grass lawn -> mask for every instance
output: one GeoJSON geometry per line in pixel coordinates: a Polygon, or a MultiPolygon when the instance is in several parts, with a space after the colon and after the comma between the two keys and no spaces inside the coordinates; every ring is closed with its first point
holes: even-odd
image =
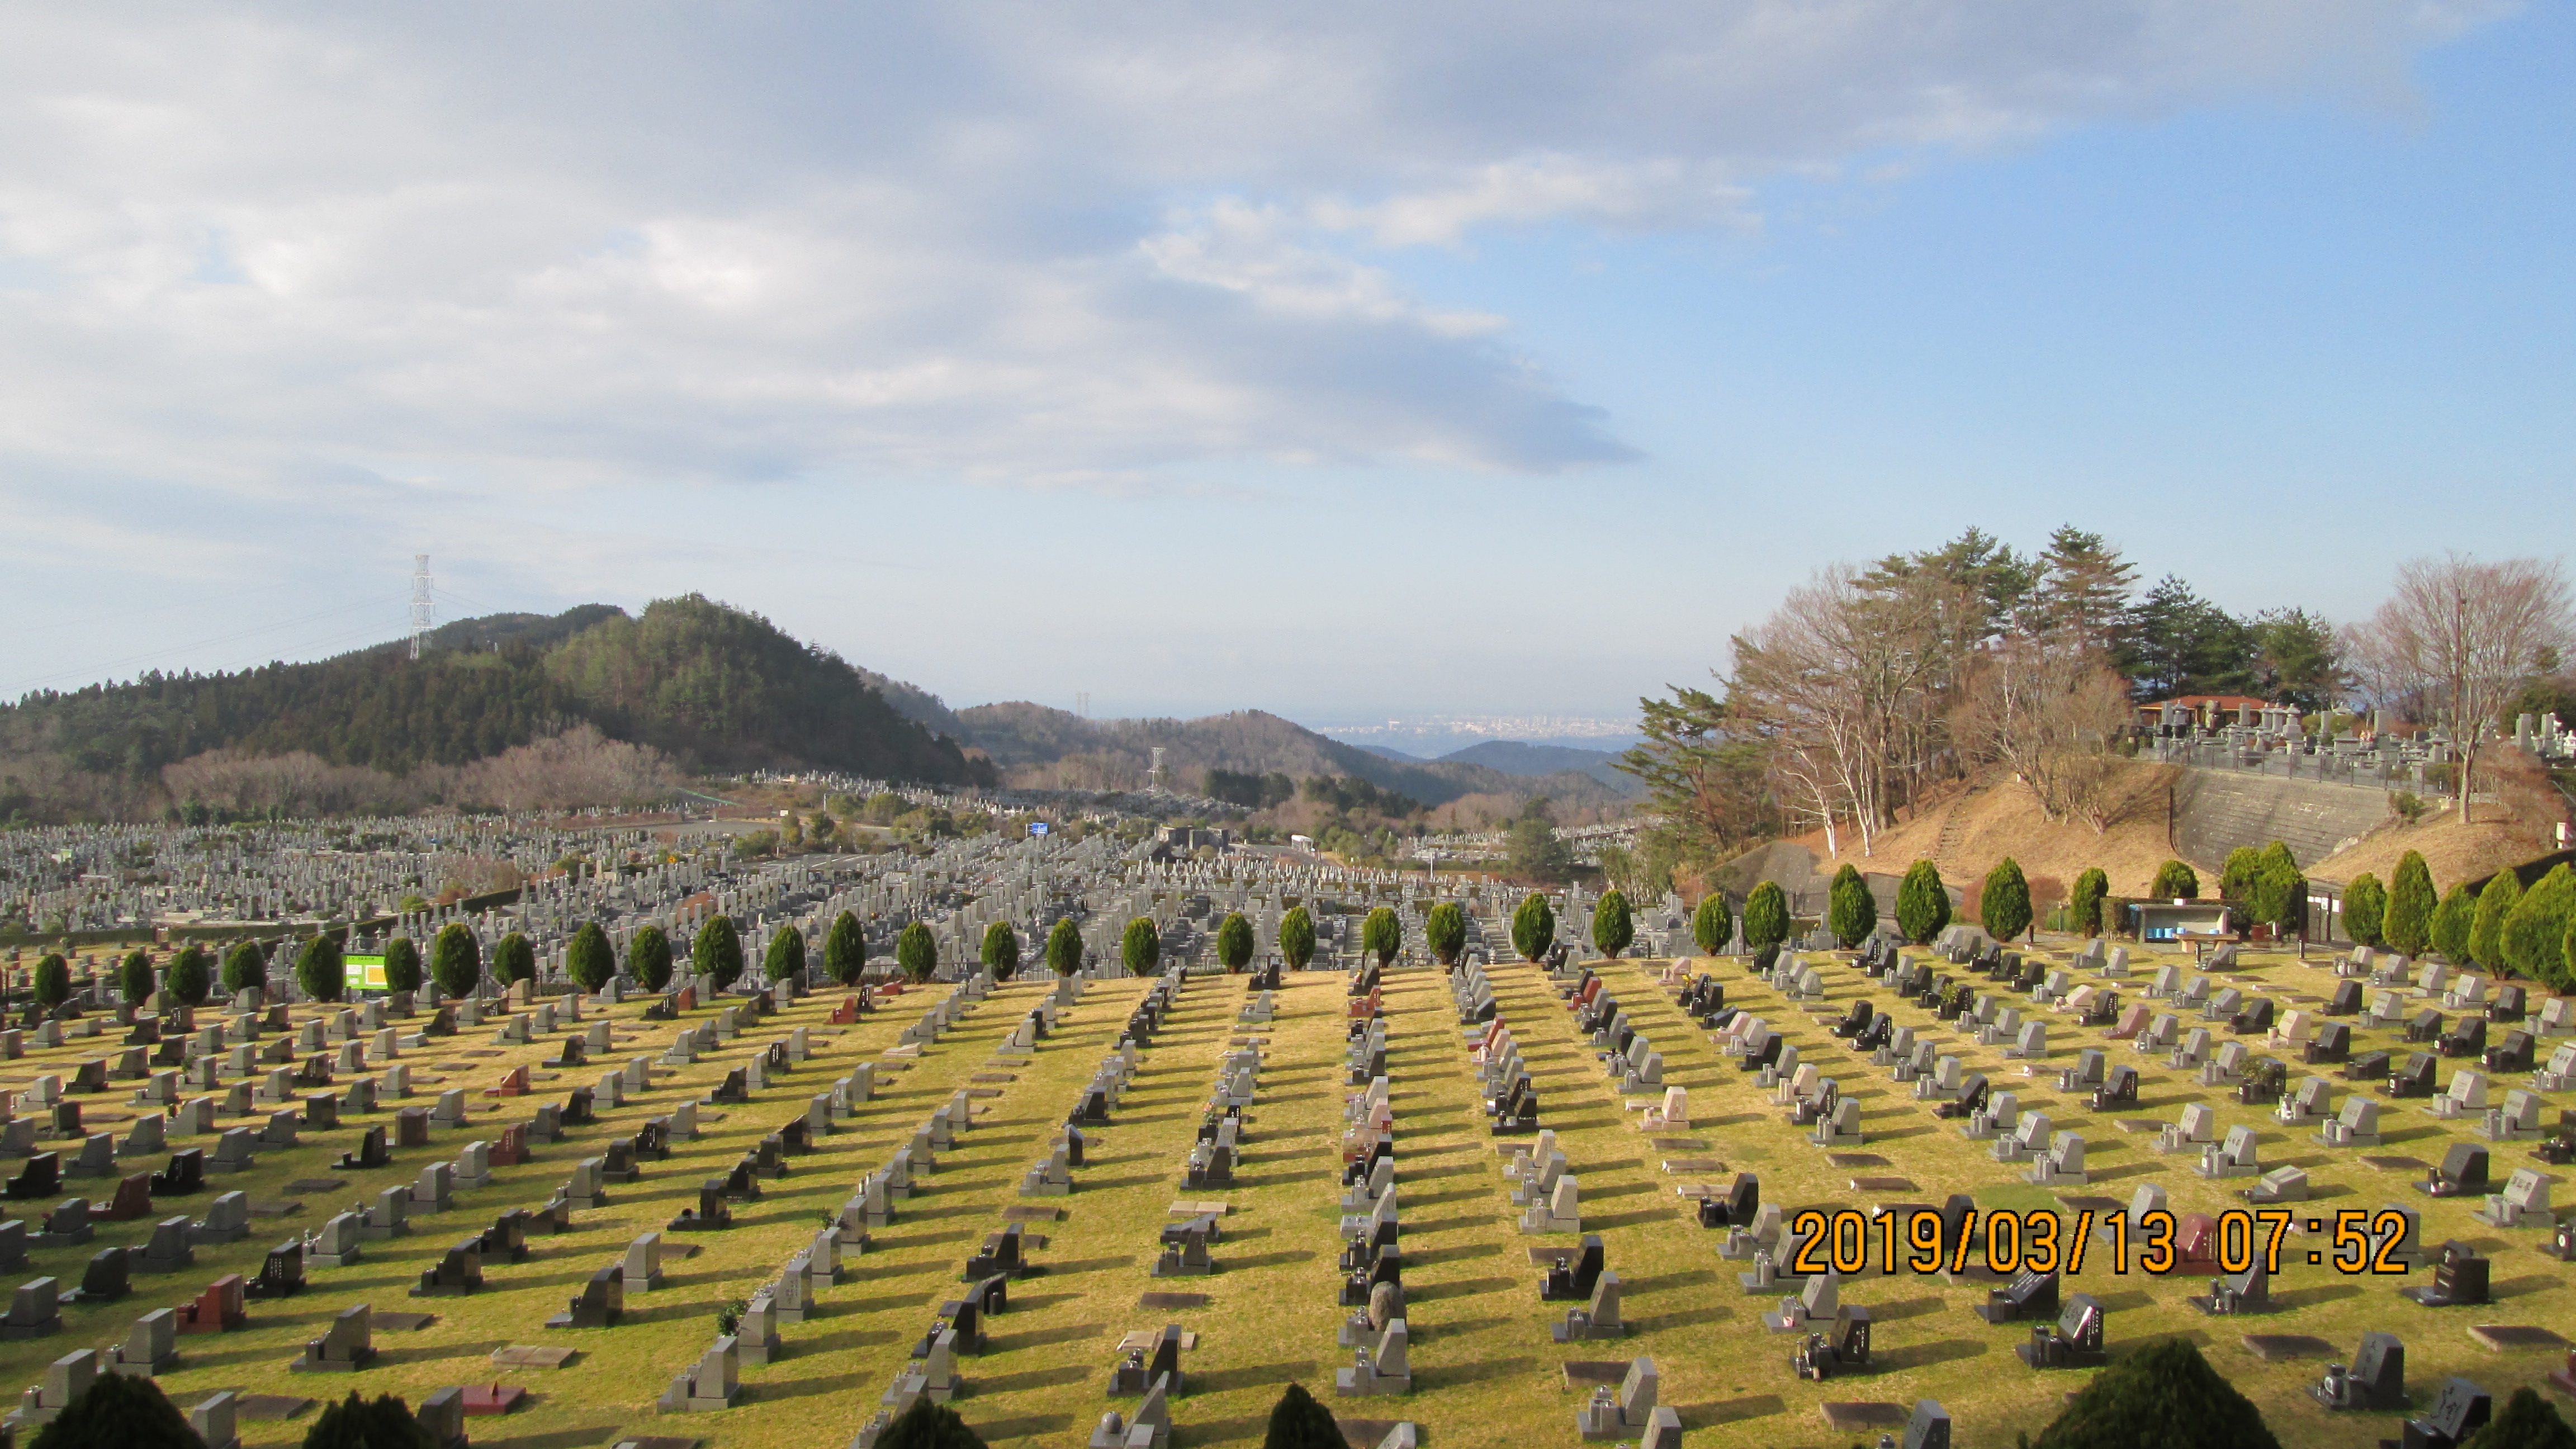
{"type": "MultiPolygon", "coordinates": [[[[1071,1197],[1021,1200],[1015,1188],[1110,1048],[1143,982],[1098,983],[1025,1065],[1000,1063],[993,1050],[1039,997],[1035,984],[1006,985],[888,1085],[720,1233],[670,1236],[664,1287],[635,1297],[617,1329],[549,1332],[541,1323],[636,1234],[659,1228],[750,1146],[859,1061],[878,1061],[932,997],[911,994],[846,1029],[822,1024],[838,996],[810,997],[535,1155],[345,1270],[315,1269],[302,1297],[253,1305],[246,1331],[180,1338],[181,1364],[160,1380],[183,1407],[218,1389],[309,1398],[359,1389],[417,1400],[443,1385],[508,1382],[532,1395],[513,1415],[468,1420],[477,1445],[566,1449],[658,1434],[750,1449],[840,1449],[867,1419],[983,1235],[1023,1202],[1062,1208],[982,1356],[965,1358],[957,1411],[993,1445],[1082,1445],[1106,1408],[1105,1386],[1121,1335],[1175,1321],[1199,1335],[1173,1415],[1180,1446],[1257,1444],[1272,1400],[1295,1379],[1353,1419],[1414,1419],[1435,1447],[1576,1442],[1562,1361],[1652,1355],[1694,1444],[1844,1446],[1876,1435],[1827,1427],[1822,1402],[1942,1400],[1964,1449],[2038,1430],[2085,1375],[2027,1371],[2011,1352],[2029,1328],[1986,1325],[1969,1311],[1986,1290],[1872,1268],[1843,1287],[1877,1322],[1874,1370],[1818,1386],[1793,1376],[1790,1340],[1759,1325],[1778,1295],[1748,1296],[1674,1186],[1714,1174],[1665,1172],[1665,1159],[1712,1157],[1761,1175],[1765,1201],[1792,1208],[1977,1195],[1982,1207],[2032,1208],[2053,1200],[1831,1037],[1825,1025],[1724,964],[1728,1000],[1754,1008],[1862,1103],[1874,1167],[1838,1169],[1673,1006],[1649,962],[1607,962],[1600,971],[1692,1099],[1691,1147],[1651,1145],[1536,967],[1512,962],[1491,972],[1581,1188],[1585,1230],[1603,1234],[1633,1328],[1626,1341],[1555,1345],[1528,1250],[1574,1243],[1520,1236],[1442,973],[1411,969],[1386,976],[1414,1394],[1331,1402],[1335,1339],[1345,1000],[1339,975],[1291,976],[1269,1028],[1238,1028],[1241,980],[1199,979],[1187,987],[1110,1126],[1094,1130],[1071,1197]],[[743,1402],[728,1412],[656,1417],[654,1398],[712,1339],[718,1309],[755,1291],[933,1109],[969,1085],[989,1091],[974,1128],[786,1339],[782,1360],[742,1370],[743,1402]],[[489,1264],[483,1293],[415,1301],[405,1293],[443,1248],[512,1207],[537,1205],[573,1168],[798,1024],[813,1027],[817,1055],[747,1105],[701,1110],[704,1134],[516,1265],[489,1264]],[[1224,1052],[1247,1031],[1265,1039],[1265,1065],[1213,1277],[1164,1281],[1147,1276],[1170,1203],[1185,1196],[1181,1166],[1224,1052]],[[289,1373],[301,1344],[353,1302],[438,1315],[427,1328],[377,1331],[377,1364],[350,1377],[289,1373]],[[530,1343],[578,1349],[563,1369],[496,1369],[492,1350],[530,1343]],[[1208,1294],[1206,1306],[1166,1313],[1137,1306],[1156,1289],[1208,1294]],[[1859,1176],[1904,1178],[1908,1189],[1862,1190],[1859,1176]]],[[[2146,1068],[2137,1118],[2173,1119],[2187,1100],[2217,1100],[2220,1126],[2258,1123],[2266,1165],[2304,1165],[2321,1211],[2404,1202],[2425,1210],[2427,1247],[2458,1237],[2494,1256],[2495,1306],[2434,1312],[2397,1299],[2395,1283],[2306,1265],[2307,1237],[2289,1239],[2269,1316],[2232,1323],[2186,1305],[2203,1281],[2114,1275],[2101,1245],[2070,1288],[2105,1300],[2115,1356],[2158,1336],[2192,1335],[2292,1446],[2356,1445],[2397,1431],[2393,1416],[2328,1416],[2304,1395],[2322,1361],[2261,1362],[2239,1344],[2242,1332],[2314,1335],[2346,1358],[2365,1329],[2399,1332],[2419,1405],[2456,1372],[2501,1395],[2560,1366],[2564,1350],[2490,1351],[2468,1335],[2470,1324],[2564,1325],[2576,1301],[2540,1230],[2498,1231],[2382,1172],[2113,1043],[2110,1059],[2146,1068]]],[[[135,1316],[189,1299],[221,1272],[255,1273],[267,1247],[599,1077],[605,1065],[565,1072],[519,1101],[480,1096],[512,1064],[549,1060],[553,1042],[502,1050],[486,1027],[410,1054],[417,1105],[444,1087],[467,1087],[476,1124],[365,1175],[326,1168],[372,1119],[353,1119],[154,1211],[202,1216],[214,1193],[241,1188],[259,1205],[301,1204],[174,1276],[141,1275],[123,1302],[65,1308],[62,1334],[0,1345],[0,1372],[32,1385],[61,1353],[120,1341],[135,1316]]],[[[2177,1213],[2234,1207],[2240,1182],[2212,1183],[2054,1090],[2054,1073],[2101,1033],[2053,1016],[2045,1081],[1944,1029],[1934,1039],[2088,1140],[2093,1195],[2125,1200],[2140,1181],[2162,1182],[2177,1213]]],[[[2407,1104],[2388,1108],[2386,1154],[2433,1162],[2468,1130],[2407,1104]]],[[[99,1225],[93,1246],[36,1249],[27,1272],[74,1284],[97,1247],[146,1241],[149,1220],[99,1225]]],[[[2249,996],[2325,996],[2326,971],[2259,954],[2239,973],[2249,996]]],[[[101,1052],[114,1035],[33,1053],[0,1069],[11,1090],[101,1052]]],[[[660,1052],[674,1028],[619,1006],[614,1062],[660,1052]]],[[[298,1443],[315,1411],[242,1421],[248,1446],[298,1443]]],[[[1887,991],[1839,964],[1823,968],[1832,1010],[1887,991]]],[[[85,1100],[92,1121],[133,1112],[122,1084],[85,1100]]],[[[2531,1159],[2527,1143],[2495,1146],[2496,1176],[2531,1159]]],[[[75,1179],[65,1189],[106,1200],[111,1182],[75,1179]]],[[[1931,1015],[1907,1006],[1897,1019],[1924,1031],[1931,1015]]],[[[2396,1035],[2356,1032],[2356,1054],[2396,1035]]]]}

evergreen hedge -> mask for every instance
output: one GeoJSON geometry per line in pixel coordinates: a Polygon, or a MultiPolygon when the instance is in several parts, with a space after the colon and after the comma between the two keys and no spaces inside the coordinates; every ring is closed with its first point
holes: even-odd
{"type": "Polygon", "coordinates": [[[1934,862],[1928,859],[1919,859],[1910,866],[1900,885],[1897,909],[1899,930],[1917,946],[1929,944],[1951,921],[1951,904],[1948,891],[1934,862]]]}
{"type": "Polygon", "coordinates": [[[1711,889],[1700,901],[1693,915],[1692,926],[1694,940],[1702,952],[1713,955],[1722,952],[1731,941],[1734,933],[1733,913],[1721,890],[1711,889]]]}
{"type": "Polygon", "coordinates": [[[1845,863],[1833,878],[1828,891],[1828,925],[1845,948],[1855,947],[1877,929],[1877,902],[1855,866],[1845,863]]]}
{"type": "Polygon", "coordinates": [[[1463,951],[1467,939],[1466,920],[1462,909],[1457,903],[1444,901],[1434,906],[1425,919],[1425,944],[1444,965],[1454,965],[1463,951]]]}
{"type": "Polygon", "coordinates": [[[1292,908],[1282,917],[1278,932],[1278,945],[1284,962],[1290,970],[1303,970],[1312,957],[1316,948],[1316,935],[1312,918],[1306,907],[1301,905],[1292,908]]]}
{"type": "Polygon", "coordinates": [[[2407,850],[2393,873],[2388,903],[2383,920],[2383,934],[2390,947],[2411,957],[2422,955],[2430,945],[2431,918],[2439,903],[2428,867],[2419,852],[2407,850]]]}
{"type": "Polygon", "coordinates": [[[897,965],[909,980],[917,983],[930,981],[938,965],[935,939],[926,924],[916,921],[905,925],[898,935],[895,953],[897,965]]]}
{"type": "Polygon", "coordinates": [[[1523,959],[1535,962],[1542,958],[1556,938],[1556,921],[1550,903],[1542,892],[1530,892],[1516,909],[1512,918],[1511,929],[1514,948],[1523,959]]]}
{"type": "Polygon", "coordinates": [[[1999,942],[2013,940],[2030,927],[2033,918],[2028,883],[2014,858],[2006,857],[1987,874],[1980,897],[1981,926],[1999,942]]]}
{"type": "Polygon", "coordinates": [[[1785,894],[1777,882],[1763,881],[1752,890],[1745,903],[1741,930],[1746,944],[1757,952],[1777,946],[1788,938],[1792,924],[1785,894]]]}
{"type": "Polygon", "coordinates": [[[1597,904],[1592,921],[1593,946],[1607,956],[1616,959],[1635,939],[1633,916],[1629,903],[1623,892],[1614,889],[1607,892],[1597,904]]]}

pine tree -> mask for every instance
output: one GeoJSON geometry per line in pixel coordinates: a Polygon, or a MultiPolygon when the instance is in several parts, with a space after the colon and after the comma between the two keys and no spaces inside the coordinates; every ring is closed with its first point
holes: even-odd
{"type": "Polygon", "coordinates": [[[2471,946],[2475,914],[2475,899],[2466,882],[2457,882],[2445,895],[2436,910],[2430,928],[2434,947],[2445,959],[2455,964],[2466,965],[2471,959],[2471,946]]]}
{"type": "Polygon", "coordinates": [[[70,998],[70,980],[67,960],[59,953],[47,953],[38,963],[34,975],[33,992],[38,1004],[48,1009],[59,1007],[70,998]]]}
{"type": "Polygon", "coordinates": [[[843,987],[855,986],[865,965],[866,943],[864,930],[852,912],[844,910],[836,916],[826,936],[823,953],[826,975],[843,987]]]}
{"type": "Polygon", "coordinates": [[[1711,888],[1695,909],[1692,921],[1693,939],[1703,953],[1713,955],[1722,953],[1731,941],[1734,933],[1733,912],[1722,891],[1711,888]]]}
{"type": "Polygon", "coordinates": [[[895,954],[897,964],[908,979],[916,983],[928,982],[932,977],[938,965],[936,943],[926,924],[916,921],[906,925],[898,935],[895,954]]]}
{"type": "Polygon", "coordinates": [[[1059,976],[1068,977],[1075,975],[1082,969],[1085,947],[1078,928],[1070,918],[1059,920],[1049,933],[1045,949],[1045,958],[1050,970],[1059,976]]]}
{"type": "Polygon", "coordinates": [[[2102,904],[2108,893],[2108,873],[2097,867],[2081,871],[2073,885],[2070,897],[2070,912],[2073,928],[2077,934],[2089,937],[2101,936],[2105,929],[2102,919],[2102,904]]]}
{"type": "Polygon", "coordinates": [[[505,987],[519,980],[534,980],[537,968],[533,945],[523,933],[507,933],[495,946],[490,960],[493,978],[505,987]]]}
{"type": "Polygon", "coordinates": [[[443,995],[463,998],[473,992],[484,974],[480,944],[471,930],[460,922],[444,926],[433,941],[431,956],[431,974],[443,995]]]}
{"type": "Polygon", "coordinates": [[[674,955],[667,935],[659,926],[647,924],[636,931],[630,943],[628,957],[628,972],[645,991],[659,993],[668,986],[674,971],[674,955]]]}
{"type": "Polygon", "coordinates": [[[763,974],[772,982],[801,979],[807,963],[806,945],[801,929],[791,923],[784,926],[772,937],[764,952],[763,974]]]}
{"type": "Polygon", "coordinates": [[[228,991],[238,993],[251,987],[264,987],[266,983],[266,957],[256,942],[245,940],[235,944],[225,955],[222,968],[222,980],[228,991]]]}
{"type": "Polygon", "coordinates": [[[1756,952],[1778,946],[1788,938],[1792,925],[1787,899],[1783,890],[1776,882],[1766,880],[1757,884],[1748,896],[1743,912],[1741,931],[1746,944],[1756,952]]]}
{"type": "Polygon", "coordinates": [[[1856,947],[1876,930],[1878,918],[1876,901],[1864,879],[1853,865],[1846,863],[1834,876],[1828,889],[1828,925],[1845,948],[1856,947]]]}
{"type": "Polygon", "coordinates": [[[2423,955],[2430,944],[2431,917],[2438,906],[2438,897],[2425,861],[2417,851],[2405,851],[2393,874],[2388,905],[2383,917],[2383,933],[2392,948],[2410,957],[2423,955]]]}
{"type": "Polygon", "coordinates": [[[2343,903],[2343,928],[2346,935],[2357,943],[2376,948],[2385,943],[2382,933],[2387,896],[2385,888],[2375,875],[2366,872],[2354,877],[2346,888],[2343,903]]]}
{"type": "Polygon", "coordinates": [[[1155,975],[1162,954],[1158,929],[1149,917],[1139,916],[1130,920],[1123,933],[1121,944],[1122,962],[1131,975],[1141,977],[1155,975]]]}
{"type": "MultiPolygon", "coordinates": [[[[138,949],[126,956],[121,965],[119,975],[119,994],[126,1003],[139,1008],[156,988],[156,980],[149,953],[138,949]]],[[[200,949],[191,945],[190,950],[200,949]]]]}
{"type": "Polygon", "coordinates": [[[139,1374],[101,1372],[33,1436],[28,1449],[170,1449],[206,1449],[203,1440],[152,1378],[139,1374]]]}
{"type": "Polygon", "coordinates": [[[1257,946],[1251,922],[1239,912],[1229,912],[1219,925],[1215,941],[1218,957],[1230,973],[1241,972],[1249,963],[1257,946]]]}
{"type": "Polygon", "coordinates": [[[205,953],[202,947],[190,944],[175,956],[164,975],[163,987],[168,996],[182,1005],[196,1007],[205,1005],[210,996],[212,983],[205,953]]]}
{"type": "Polygon", "coordinates": [[[1008,922],[998,920],[989,924],[980,945],[979,957],[996,981],[1008,981],[1016,972],[1020,957],[1020,944],[1016,932],[1008,922]]]}
{"type": "Polygon", "coordinates": [[[1368,913],[1362,924],[1362,947],[1364,952],[1375,955],[1382,968],[1389,965],[1402,946],[1402,929],[1395,912],[1387,906],[1377,906],[1368,913]]]}
{"type": "Polygon", "coordinates": [[[2160,866],[2150,889],[2150,898],[2161,901],[2198,899],[2200,887],[2196,871],[2188,864],[2178,859],[2170,859],[2160,866]]]}
{"type": "Polygon", "coordinates": [[[2509,868],[2493,875],[2478,895],[2470,936],[2470,958],[2491,972],[2501,972],[2508,968],[2504,950],[2503,928],[2506,920],[2519,901],[2522,893],[2517,875],[2509,868]]]}
{"type": "MultiPolygon", "coordinates": [[[[594,921],[585,921],[576,930],[567,948],[566,973],[583,992],[596,992],[604,989],[615,973],[614,950],[606,935],[594,921]]],[[[388,985],[392,982],[392,957],[388,950],[388,985]]]]}
{"type": "Polygon", "coordinates": [[[294,967],[297,984],[306,996],[318,1002],[335,1002],[342,999],[346,988],[346,972],[344,956],[339,941],[328,934],[318,934],[306,941],[298,954],[294,967]]]}
{"type": "Polygon", "coordinates": [[[1305,906],[1299,905],[1283,914],[1278,933],[1278,945],[1284,962],[1290,970],[1303,970],[1312,957],[1316,948],[1316,935],[1312,918],[1305,906]]]}
{"type": "Polygon", "coordinates": [[[745,970],[744,954],[737,928],[729,915],[718,913],[709,917],[693,939],[690,955],[693,973],[711,978],[715,991],[720,993],[729,989],[745,970]]]}
{"type": "Polygon", "coordinates": [[[1424,922],[1425,944],[1445,966],[1455,965],[1466,944],[1466,920],[1462,909],[1457,903],[1444,901],[1434,905],[1424,922]]]}
{"type": "Polygon", "coordinates": [[[424,977],[422,960],[416,945],[407,937],[396,936],[388,941],[384,950],[386,979],[389,992],[418,992],[424,977]]]}
{"type": "Polygon", "coordinates": [[[1276,1402],[1267,1422],[1262,1449],[1345,1449],[1347,1442],[1328,1408],[1317,1401],[1299,1384],[1292,1382],[1276,1402]]]}
{"type": "Polygon", "coordinates": [[[1623,892],[1614,889],[1605,893],[1596,906],[1592,922],[1593,946],[1607,956],[1615,959],[1633,942],[1635,935],[1632,911],[1623,892]]]}
{"type": "Polygon", "coordinates": [[[2196,1449],[2279,1449],[2278,1441],[2263,1421],[2259,1410],[2204,1361],[2197,1347],[2184,1337],[2155,1340],[2097,1373],[2048,1427],[2031,1441],[2031,1449],[2168,1449],[2177,1444],[2196,1449]]]}
{"type": "Polygon", "coordinates": [[[893,1420],[876,1440],[876,1449],[986,1449],[985,1443],[954,1410],[925,1396],[916,1399],[904,1413],[893,1420]]]}
{"type": "Polygon", "coordinates": [[[2032,910],[2027,882],[2017,862],[2012,857],[2006,857],[1987,874],[1980,897],[1981,925],[1999,942],[2013,940],[2031,926],[2032,910]]]}
{"type": "Polygon", "coordinates": [[[2062,632],[2107,655],[2123,649],[2132,629],[2131,595],[2138,570],[2101,536],[2069,525],[2057,528],[2039,559],[2041,575],[2036,593],[2040,626],[2062,632]]]}
{"type": "Polygon", "coordinates": [[[1555,942],[1556,922],[1551,905],[1544,893],[1530,892],[1515,910],[1511,923],[1512,940],[1515,949],[1525,961],[1538,961],[1555,942]]]}

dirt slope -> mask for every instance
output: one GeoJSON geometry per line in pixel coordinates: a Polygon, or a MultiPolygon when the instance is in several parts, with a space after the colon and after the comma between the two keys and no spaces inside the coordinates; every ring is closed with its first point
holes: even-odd
{"type": "MultiPolygon", "coordinates": [[[[1869,856],[1860,855],[1860,841],[1848,830],[1840,835],[1841,854],[1827,860],[1821,831],[1799,838],[1820,857],[1819,873],[1829,875],[1847,861],[1867,873],[1900,874],[1917,858],[1931,858],[1954,887],[1978,879],[2009,854],[2030,878],[2046,877],[2067,885],[2085,868],[2100,867],[2107,873],[2112,894],[2143,895],[2158,867],[2174,853],[2168,843],[2167,803],[2177,766],[2144,763],[2125,764],[2115,787],[2120,792],[2111,823],[2100,833],[2079,822],[2048,822],[2028,789],[2000,773],[1945,799],[1927,802],[1916,817],[1875,838],[1869,856]]],[[[2214,877],[2216,862],[2193,862],[2195,867],[2214,877]]]]}

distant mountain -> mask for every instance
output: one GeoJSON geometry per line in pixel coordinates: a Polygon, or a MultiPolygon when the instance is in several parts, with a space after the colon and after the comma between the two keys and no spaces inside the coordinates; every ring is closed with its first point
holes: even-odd
{"type": "Polygon", "coordinates": [[[1440,763],[1478,764],[1520,778],[1555,777],[1571,773],[1597,782],[1625,797],[1643,797],[1643,783],[1617,770],[1612,763],[1620,756],[1616,752],[1512,741],[1488,741],[1440,756],[1440,763]]]}
{"type": "Polygon", "coordinates": [[[1588,770],[1606,765],[1617,756],[1611,752],[1552,745],[1532,745],[1519,741],[1487,741],[1440,756],[1439,760],[1483,765],[1516,776],[1539,776],[1563,770],[1588,770]]]}
{"type": "Polygon", "coordinates": [[[656,746],[686,765],[710,769],[831,769],[888,778],[955,784],[990,779],[989,767],[900,713],[864,673],[828,651],[800,643],[759,616],[691,595],[653,602],[638,618],[606,605],[586,605],[553,617],[514,613],[454,622],[435,632],[417,662],[403,640],[312,663],[276,663],[235,673],[148,675],[129,683],[33,694],[0,709],[0,757],[35,774],[63,768],[140,786],[156,782],[162,767],[218,748],[260,757],[306,751],[330,763],[400,774],[424,763],[464,764],[585,722],[614,739],[656,746]]]}
{"type": "Polygon", "coordinates": [[[963,724],[938,696],[911,684],[862,667],[855,670],[858,676],[881,694],[897,713],[936,734],[962,740],[965,733],[963,724]]]}
{"type": "Polygon", "coordinates": [[[1420,764],[1431,763],[1426,758],[1383,746],[1362,744],[1355,747],[1395,762],[1407,764],[1420,764]]]}
{"type": "Polygon", "coordinates": [[[964,743],[979,749],[1020,782],[1082,784],[1094,788],[1132,788],[1143,785],[1154,747],[1162,747],[1171,787],[1196,791],[1210,768],[1257,774],[1281,773],[1299,781],[1312,776],[1355,776],[1433,807],[1476,793],[1525,798],[1541,793],[1570,808],[1619,803],[1627,794],[1581,773],[1568,771],[1532,777],[1515,776],[1472,761],[1420,762],[1334,740],[1264,711],[1244,711],[1190,720],[1144,719],[1095,721],[1032,702],[1010,702],[958,710],[964,743]]]}

